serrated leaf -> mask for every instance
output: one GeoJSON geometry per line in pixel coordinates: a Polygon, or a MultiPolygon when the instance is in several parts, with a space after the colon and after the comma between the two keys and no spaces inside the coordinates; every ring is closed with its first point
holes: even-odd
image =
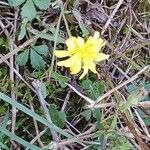
{"type": "Polygon", "coordinates": [[[36,14],[36,10],[34,4],[32,0],[27,0],[25,4],[24,5],[21,10],[22,10],[21,13],[22,18],[26,18],[30,21],[34,19],[35,18],[37,13],[36,14]]]}
{"type": "Polygon", "coordinates": [[[41,56],[35,51],[32,49],[31,48],[30,55],[30,59],[32,67],[38,70],[46,68],[45,67],[45,62],[41,56]]]}
{"type": "Polygon", "coordinates": [[[64,112],[58,111],[56,105],[50,105],[49,110],[50,115],[53,123],[58,126],[58,127],[63,128],[65,124],[66,116],[64,112]]]}
{"type": "Polygon", "coordinates": [[[46,56],[48,53],[49,52],[48,47],[47,45],[41,45],[37,46],[33,46],[32,49],[33,49],[39,54],[46,56]]]}
{"type": "Polygon", "coordinates": [[[93,83],[94,89],[95,93],[94,91],[95,95],[95,98],[97,98],[104,93],[104,85],[102,81],[97,81],[93,83]]]}
{"type": "Polygon", "coordinates": [[[36,6],[40,8],[41,9],[47,10],[45,9],[49,8],[50,4],[50,0],[33,0],[36,6]]]}
{"type": "Polygon", "coordinates": [[[20,32],[18,37],[18,41],[19,40],[23,39],[26,34],[26,27],[28,20],[26,19],[25,18],[22,22],[20,32]]]}
{"type": "Polygon", "coordinates": [[[89,85],[92,85],[92,80],[91,82],[88,78],[87,80],[82,80],[81,85],[81,86],[84,90],[88,90],[89,89],[89,85]]]}
{"type": "Polygon", "coordinates": [[[16,63],[19,64],[20,66],[24,66],[27,62],[29,57],[29,50],[25,50],[25,51],[21,53],[18,55],[17,54],[16,63]]]}
{"type": "Polygon", "coordinates": [[[83,80],[81,83],[81,87],[87,92],[88,96],[92,98],[92,99],[96,99],[101,95],[104,93],[104,85],[102,81],[100,81],[92,82],[91,80],[87,79],[88,80],[83,80]]]}
{"type": "Polygon", "coordinates": [[[8,3],[12,6],[16,7],[22,4],[25,0],[8,0],[8,3]]]}
{"type": "Polygon", "coordinates": [[[92,113],[90,109],[88,110],[86,110],[82,112],[83,117],[85,117],[86,121],[89,121],[92,115],[92,113]]]}

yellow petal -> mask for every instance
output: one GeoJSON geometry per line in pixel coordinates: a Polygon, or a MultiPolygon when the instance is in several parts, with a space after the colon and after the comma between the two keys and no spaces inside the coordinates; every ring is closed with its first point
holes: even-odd
{"type": "Polygon", "coordinates": [[[87,67],[83,67],[83,72],[79,78],[80,81],[88,72],[88,68],[87,67]]]}
{"type": "Polygon", "coordinates": [[[57,65],[60,66],[69,67],[73,66],[76,61],[75,55],[73,55],[73,56],[66,60],[58,62],[57,65]]]}
{"type": "Polygon", "coordinates": [[[85,66],[93,72],[93,73],[97,73],[96,68],[96,66],[92,59],[88,58],[84,58],[83,61],[84,66],[85,66]]]}
{"type": "Polygon", "coordinates": [[[74,50],[76,47],[76,42],[77,38],[76,37],[72,37],[66,40],[66,44],[69,50],[74,50]]]}
{"type": "Polygon", "coordinates": [[[99,46],[99,52],[102,48],[102,47],[106,45],[106,43],[103,39],[99,39],[98,42],[97,46],[98,44],[99,46]]]}
{"type": "Polygon", "coordinates": [[[83,38],[79,37],[78,37],[76,41],[77,42],[77,46],[80,47],[82,47],[84,44],[85,43],[83,38]]]}
{"type": "Polygon", "coordinates": [[[100,61],[105,60],[109,58],[109,55],[107,55],[103,53],[98,53],[95,59],[95,61],[100,61]]]}
{"type": "Polygon", "coordinates": [[[93,37],[89,37],[85,44],[86,46],[86,48],[91,49],[91,51],[99,52],[104,45],[106,44],[104,40],[100,38],[99,37],[99,32],[95,32],[94,36],[93,37]]]}
{"type": "Polygon", "coordinates": [[[69,56],[69,55],[68,51],[64,50],[55,50],[54,53],[55,56],[59,58],[61,58],[69,56]]]}
{"type": "Polygon", "coordinates": [[[77,63],[76,61],[74,65],[70,67],[71,74],[76,74],[80,72],[81,68],[81,63],[82,65],[81,60],[78,60],[77,63]]]}
{"type": "Polygon", "coordinates": [[[90,69],[93,73],[97,73],[96,68],[96,67],[95,63],[91,62],[92,63],[89,63],[88,69],[90,69]]]}

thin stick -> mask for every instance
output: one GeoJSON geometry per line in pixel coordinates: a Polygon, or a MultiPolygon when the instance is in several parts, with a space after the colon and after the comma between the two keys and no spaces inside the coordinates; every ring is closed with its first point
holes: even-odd
{"type": "MultiPolygon", "coordinates": [[[[11,97],[13,100],[17,100],[16,94],[15,91],[15,75],[13,70],[14,66],[14,58],[12,55],[10,58],[10,79],[12,83],[11,86],[11,97]]],[[[10,42],[11,48],[10,47],[11,53],[14,49],[15,39],[16,30],[17,26],[17,24],[18,10],[15,11],[14,22],[13,37],[12,41],[10,38],[10,42]]],[[[17,111],[16,107],[12,107],[12,122],[11,131],[14,135],[15,131],[16,121],[17,111]]]]}
{"type": "Polygon", "coordinates": [[[67,94],[64,101],[63,105],[61,109],[62,112],[64,112],[67,105],[68,101],[70,97],[71,89],[67,92],[67,94]]]}
{"type": "MultiPolygon", "coordinates": [[[[37,140],[46,132],[48,128],[46,128],[42,131],[29,142],[32,144],[37,140]]],[[[24,149],[27,150],[28,150],[28,148],[24,149]]]]}
{"type": "Polygon", "coordinates": [[[61,18],[62,18],[63,10],[64,9],[62,5],[61,9],[61,13],[59,17],[59,18],[56,29],[54,40],[54,45],[52,57],[51,62],[51,64],[50,69],[51,67],[49,74],[49,80],[51,78],[51,74],[53,69],[55,57],[54,54],[55,49],[56,50],[57,43],[59,30],[60,26],[61,18]]]}
{"type": "Polygon", "coordinates": [[[119,0],[113,12],[112,13],[109,17],[109,18],[104,26],[104,27],[101,33],[103,35],[105,31],[108,27],[111,22],[111,21],[119,8],[123,2],[125,0],[119,0]]]}
{"type": "Polygon", "coordinates": [[[64,83],[67,85],[75,92],[89,103],[91,104],[91,105],[95,103],[94,100],[91,99],[85,96],[79,92],[71,85],[67,83],[64,83]]]}

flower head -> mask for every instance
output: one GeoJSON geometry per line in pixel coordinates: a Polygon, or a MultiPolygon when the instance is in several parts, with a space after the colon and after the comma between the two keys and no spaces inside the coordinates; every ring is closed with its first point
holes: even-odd
{"type": "Polygon", "coordinates": [[[95,62],[98,62],[109,58],[109,55],[107,55],[103,53],[98,53],[105,44],[105,42],[100,38],[99,37],[99,32],[95,32],[94,36],[92,38],[91,36],[87,39],[86,43],[83,38],[79,37],[72,37],[67,40],[66,39],[67,50],[56,50],[54,51],[54,55],[59,58],[69,57],[68,59],[61,61],[57,63],[58,66],[62,66],[70,68],[71,74],[76,74],[80,72],[83,68],[83,72],[79,79],[82,79],[88,72],[88,70],[90,70],[94,73],[97,73],[96,68],[95,62]]]}

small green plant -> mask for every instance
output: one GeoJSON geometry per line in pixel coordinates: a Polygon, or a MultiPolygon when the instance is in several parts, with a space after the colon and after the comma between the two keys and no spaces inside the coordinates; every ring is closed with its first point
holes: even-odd
{"type": "Polygon", "coordinates": [[[25,49],[23,52],[18,55],[16,60],[17,64],[21,65],[22,66],[26,65],[26,62],[27,64],[29,57],[30,59],[30,61],[33,68],[38,70],[40,69],[44,69],[45,67],[45,61],[43,60],[43,56],[46,56],[47,55],[49,51],[47,46],[45,45],[39,45],[37,46],[33,46],[29,49],[25,49]]]}

